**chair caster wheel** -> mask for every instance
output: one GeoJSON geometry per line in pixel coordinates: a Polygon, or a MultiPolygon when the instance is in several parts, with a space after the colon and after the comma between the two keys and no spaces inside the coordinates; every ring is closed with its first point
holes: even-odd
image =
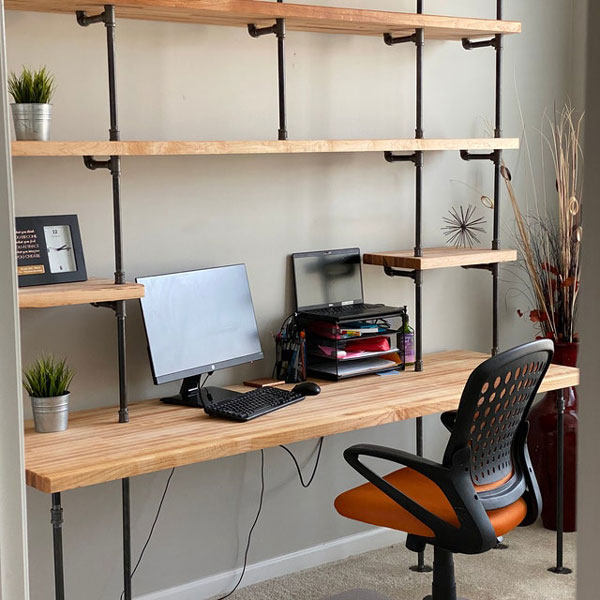
{"type": "Polygon", "coordinates": [[[424,565],[420,566],[419,565],[415,565],[408,568],[413,572],[424,573],[429,573],[433,571],[432,567],[428,565],[424,565]]]}

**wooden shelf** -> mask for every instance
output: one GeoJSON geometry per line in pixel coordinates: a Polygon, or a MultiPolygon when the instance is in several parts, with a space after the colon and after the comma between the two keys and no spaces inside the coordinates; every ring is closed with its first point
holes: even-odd
{"type": "MultiPolygon", "coordinates": [[[[342,34],[367,35],[381,35],[386,32],[401,36],[413,34],[416,28],[424,28],[426,39],[459,40],[464,37],[477,38],[501,34],[515,34],[521,32],[521,24],[516,22],[415,14],[384,11],[329,7],[248,0],[113,0],[117,17],[134,19],[245,27],[249,24],[270,25],[277,18],[285,18],[287,30],[342,34]]],[[[102,12],[105,0],[5,0],[5,9],[10,10],[63,13],[74,13],[78,10],[86,10],[92,13],[102,12]]]]}
{"type": "Polygon", "coordinates": [[[365,264],[396,268],[422,270],[490,264],[515,261],[517,257],[517,251],[512,249],[504,250],[494,250],[482,248],[465,248],[444,247],[440,248],[427,248],[423,250],[424,257],[414,257],[414,250],[409,250],[374,253],[364,253],[363,260],[365,264]]]}
{"type": "Polygon", "coordinates": [[[123,300],[137,299],[144,296],[144,286],[136,283],[128,283],[117,285],[110,279],[91,278],[84,282],[25,287],[19,289],[19,308],[42,308],[123,300]]]}
{"type": "Polygon", "coordinates": [[[401,152],[425,151],[517,149],[519,145],[519,138],[470,138],[466,139],[403,139],[381,140],[318,140],[258,141],[123,141],[119,142],[103,141],[54,141],[46,142],[16,141],[12,142],[12,156],[20,157],[109,156],[212,155],[261,154],[376,152],[392,151],[401,152]]]}
{"type": "MultiPolygon", "coordinates": [[[[457,350],[426,355],[424,372],[407,371],[387,378],[371,375],[334,382],[320,382],[322,393],[248,423],[236,423],[209,417],[200,409],[169,405],[153,400],[130,405],[131,422],[118,425],[115,408],[102,408],[70,413],[68,431],[49,434],[35,433],[31,420],[25,424],[25,456],[27,484],[47,493],[67,490],[275,446],[379,425],[436,413],[457,408],[465,384],[472,370],[488,357],[484,354],[457,350]]],[[[579,370],[552,364],[541,385],[540,393],[579,384],[579,370]]],[[[235,387],[246,392],[250,388],[235,387]]]]}

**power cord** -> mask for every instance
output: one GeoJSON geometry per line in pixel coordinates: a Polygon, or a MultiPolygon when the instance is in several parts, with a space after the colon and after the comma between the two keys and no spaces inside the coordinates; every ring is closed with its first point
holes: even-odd
{"type": "Polygon", "coordinates": [[[264,469],[265,463],[264,450],[261,449],[261,488],[259,506],[253,523],[248,534],[244,555],[242,571],[237,582],[231,591],[215,600],[224,600],[229,597],[237,590],[241,583],[246,572],[249,552],[251,543],[252,534],[258,522],[263,506],[265,487],[265,480],[264,469]]]}
{"type": "MultiPolygon", "coordinates": [[[[256,515],[248,533],[245,550],[242,570],[238,580],[231,591],[215,600],[224,600],[230,597],[239,587],[247,569],[248,559],[252,537],[253,533],[258,522],[263,509],[265,490],[265,459],[264,450],[261,449],[261,465],[260,470],[261,486],[259,504],[256,515]]],[[[151,540],[157,523],[176,468],[172,468],[169,475],[154,519],[150,531],[131,574],[132,579],[138,569],[146,550],[151,540]]],[[[324,440],[324,437],[320,437],[318,444],[318,448],[316,460],[310,478],[305,483],[299,463],[292,451],[284,445],[279,446],[288,453],[292,459],[296,468],[301,486],[307,488],[311,485],[315,477],[319,463],[324,440]]],[[[203,387],[210,374],[207,375],[201,387],[203,387]]],[[[123,590],[119,600],[123,600],[124,594],[123,590]]]]}
{"type": "MultiPolygon", "coordinates": [[[[139,557],[131,573],[131,577],[132,579],[141,563],[141,561],[153,535],[155,527],[159,518],[162,508],[165,499],[173,476],[176,468],[172,468],[168,477],[160,502],[148,536],[144,544],[139,557]]],[[[119,599],[122,600],[125,592],[123,590],[119,599]]]]}
{"type": "Polygon", "coordinates": [[[318,444],[318,450],[316,459],[314,467],[311,476],[307,482],[304,481],[300,466],[295,456],[289,448],[284,445],[279,446],[288,453],[292,459],[295,465],[298,475],[301,484],[303,488],[308,488],[312,483],[316,474],[318,467],[322,449],[323,445],[324,437],[321,437],[318,444]]]}
{"type": "Polygon", "coordinates": [[[200,389],[201,389],[205,387],[207,381],[212,374],[213,376],[214,371],[211,371],[206,374],[206,375],[203,382],[199,385],[200,389]]]}

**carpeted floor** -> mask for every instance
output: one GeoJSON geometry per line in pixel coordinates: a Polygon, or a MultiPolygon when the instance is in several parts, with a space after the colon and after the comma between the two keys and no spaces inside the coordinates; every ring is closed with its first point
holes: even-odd
{"type": "MultiPolygon", "coordinates": [[[[505,540],[511,546],[505,550],[494,550],[480,556],[456,556],[456,576],[459,595],[474,600],[573,600],[575,596],[575,575],[555,575],[546,570],[555,560],[555,534],[538,526],[514,530],[505,540]]],[[[248,587],[235,593],[231,600],[323,600],[327,597],[358,588],[374,590],[392,600],[420,600],[430,592],[431,575],[413,573],[407,569],[414,561],[414,555],[402,546],[393,546],[248,587]]],[[[565,565],[573,568],[575,564],[575,534],[565,534],[565,565]]],[[[431,549],[426,556],[431,561],[431,549]]]]}

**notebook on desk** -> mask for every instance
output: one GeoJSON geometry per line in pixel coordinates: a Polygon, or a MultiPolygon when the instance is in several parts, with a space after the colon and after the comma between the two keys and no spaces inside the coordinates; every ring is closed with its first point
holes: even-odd
{"type": "Polygon", "coordinates": [[[390,316],[402,311],[397,307],[391,307],[380,304],[368,304],[364,303],[360,248],[347,248],[343,249],[296,253],[292,255],[297,311],[307,315],[327,321],[336,321],[349,318],[362,319],[390,316]]]}

